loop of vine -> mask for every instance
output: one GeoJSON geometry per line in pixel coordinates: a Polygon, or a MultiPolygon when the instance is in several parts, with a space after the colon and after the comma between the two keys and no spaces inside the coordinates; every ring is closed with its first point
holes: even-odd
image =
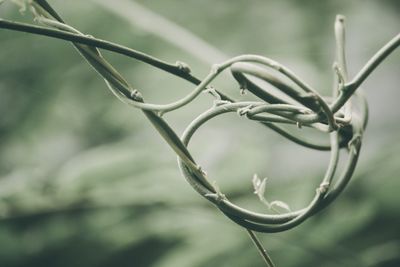
{"type": "MultiPolygon", "coordinates": [[[[70,41],[82,56],[97,72],[103,79],[113,94],[123,102],[141,110],[163,138],[177,154],[179,167],[184,177],[197,192],[212,203],[231,220],[246,229],[263,258],[267,266],[273,266],[272,261],[253,232],[271,233],[285,231],[297,226],[333,202],[344,189],[353,175],[360,152],[363,135],[368,119],[368,108],[367,103],[361,92],[360,85],[383,60],[400,45],[400,34],[396,36],[378,51],[353,79],[348,79],[345,52],[344,16],[338,15],[335,22],[336,56],[333,71],[335,81],[331,96],[323,96],[287,67],[267,57],[256,55],[241,55],[212,66],[208,75],[202,79],[195,78],[187,64],[179,61],[171,64],[138,51],[84,34],[66,23],[47,1],[43,0],[20,1],[24,8],[26,3],[34,15],[36,21],[44,26],[37,26],[0,19],[0,28],[32,33],[70,41]],[[215,183],[211,182],[205,171],[197,163],[187,148],[191,138],[199,128],[213,118],[229,112],[237,112],[241,118],[257,122],[271,129],[291,141],[311,149],[320,150],[330,150],[331,155],[327,169],[309,204],[300,210],[291,211],[287,204],[277,200],[275,204],[284,209],[285,213],[258,213],[238,206],[230,201],[215,183]],[[153,104],[145,102],[139,90],[133,88],[117,70],[102,56],[99,49],[109,50],[135,59],[188,81],[195,85],[194,89],[184,97],[172,103],[166,104],[153,104]],[[214,97],[213,106],[193,120],[188,126],[181,137],[176,133],[162,117],[165,113],[173,111],[189,104],[203,92],[207,92],[214,97]],[[225,70],[230,71],[242,92],[248,91],[259,99],[258,101],[236,101],[220,92],[210,84],[225,70]],[[329,144],[322,144],[308,140],[289,131],[280,125],[293,125],[299,127],[308,127],[329,135],[330,139],[329,144]],[[347,151],[347,161],[339,175],[338,170],[339,153],[342,149],[347,151]],[[279,95],[253,82],[251,77],[260,79],[280,91],[279,95]],[[278,72],[291,82],[285,81],[271,71],[278,72]]],[[[266,182],[254,177],[253,182],[256,192],[262,201],[266,182]]]]}

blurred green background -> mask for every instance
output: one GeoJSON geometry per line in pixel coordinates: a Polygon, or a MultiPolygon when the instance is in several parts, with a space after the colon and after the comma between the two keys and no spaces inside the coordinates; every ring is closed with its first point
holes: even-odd
{"type": "MultiPolygon", "coordinates": [[[[44,37],[0,29],[0,267],[30,266],[149,266],[160,267],[185,266],[262,266],[262,261],[243,229],[235,225],[191,189],[179,172],[174,154],[139,111],[122,104],[109,92],[101,78],[83,61],[70,44],[44,37]]],[[[214,54],[201,47],[188,46],[182,36],[162,31],[166,25],[157,23],[145,11],[131,10],[124,5],[130,1],[111,1],[116,9],[105,8],[104,1],[59,1],[49,1],[70,24],[83,32],[131,47],[171,62],[178,60],[188,63],[196,76],[205,77],[212,62],[218,63],[222,57],[249,53],[267,56],[286,65],[324,94],[331,89],[334,52],[333,22],[337,13],[347,16],[347,50],[350,76],[354,75],[381,46],[399,32],[400,6],[398,1],[207,1],[137,1],[144,9],[181,26],[213,47],[214,54]]],[[[370,104],[371,114],[359,164],[354,179],[337,201],[327,209],[289,232],[260,236],[278,266],[400,266],[400,215],[399,211],[400,169],[400,114],[398,110],[400,52],[396,51],[379,67],[363,85],[370,104]]],[[[252,192],[251,178],[255,172],[261,177],[269,177],[265,196],[269,200],[281,199],[295,209],[306,205],[323,174],[328,161],[328,153],[312,151],[293,144],[267,129],[232,114],[217,118],[199,131],[190,147],[195,157],[226,194],[239,204],[260,211],[264,209],[252,192]]],[[[106,56],[150,102],[166,103],[183,96],[194,86],[136,61],[105,52],[106,56]]],[[[211,96],[203,95],[190,105],[164,117],[181,134],[189,122],[212,104],[211,96]]],[[[7,2],[0,5],[0,18],[31,22],[32,18],[28,11],[23,17],[15,5],[7,2]]],[[[232,78],[226,75],[216,81],[216,87],[238,99],[242,97],[232,78]]]]}

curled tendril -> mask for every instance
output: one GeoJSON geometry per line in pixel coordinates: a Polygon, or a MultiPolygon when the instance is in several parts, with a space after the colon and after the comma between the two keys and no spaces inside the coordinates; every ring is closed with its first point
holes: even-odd
{"type": "MultiPolygon", "coordinates": [[[[189,183],[197,192],[217,206],[226,216],[236,223],[248,229],[263,232],[281,232],[295,227],[330,204],[344,189],[350,180],[356,166],[368,117],[368,106],[359,87],[372,71],[392,52],[400,45],[400,35],[396,36],[374,55],[353,79],[348,79],[344,47],[344,16],[338,16],[335,25],[336,47],[336,58],[333,69],[336,80],[331,97],[323,96],[316,90],[285,66],[269,58],[258,55],[241,55],[213,65],[208,75],[202,81],[191,75],[192,71],[187,64],[179,61],[171,64],[134,50],[86,35],[68,25],[51,7],[45,0],[14,1],[29,5],[36,21],[47,27],[43,27],[7,21],[0,19],[0,28],[29,32],[71,41],[77,50],[105,81],[110,90],[122,101],[141,110],[178,156],[178,164],[183,175],[189,183]],[[330,150],[330,160],[326,171],[309,202],[304,208],[294,211],[285,208],[285,213],[276,214],[260,213],[242,208],[231,202],[215,183],[210,183],[208,177],[191,155],[187,147],[192,137],[199,128],[213,118],[229,112],[237,112],[241,118],[263,124],[291,141],[313,149],[330,150]],[[188,94],[175,102],[163,105],[147,103],[139,90],[133,88],[127,81],[101,54],[99,49],[104,49],[131,57],[170,73],[195,84],[195,88],[188,94]],[[206,92],[215,97],[214,105],[191,122],[180,138],[160,115],[187,105],[197,98],[201,92],[206,92]],[[258,97],[260,101],[235,101],[212,87],[211,83],[225,70],[230,70],[239,85],[241,95],[248,92],[258,97]],[[291,133],[279,125],[293,125],[299,128],[310,127],[329,135],[330,144],[320,144],[291,133]],[[347,159],[340,173],[338,173],[339,150],[347,148],[347,159]],[[254,77],[269,84],[283,94],[277,95],[267,88],[253,82],[254,77]],[[278,72],[285,77],[285,81],[270,72],[278,72]]],[[[288,206],[283,202],[275,200],[275,205],[283,207],[288,206]]]]}

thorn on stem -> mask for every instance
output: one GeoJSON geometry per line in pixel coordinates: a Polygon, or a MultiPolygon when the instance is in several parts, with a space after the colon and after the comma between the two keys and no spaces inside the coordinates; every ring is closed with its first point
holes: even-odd
{"type": "Polygon", "coordinates": [[[213,107],[216,107],[221,106],[226,104],[230,104],[232,102],[225,100],[220,100],[216,99],[218,100],[214,100],[213,105],[213,107]]]}
{"type": "Polygon", "coordinates": [[[225,195],[225,194],[222,193],[216,181],[214,181],[213,180],[212,185],[215,191],[215,193],[208,193],[204,195],[205,197],[213,200],[217,205],[223,201],[227,199],[225,195]]]}
{"type": "Polygon", "coordinates": [[[205,90],[203,90],[203,92],[211,94],[212,96],[216,98],[216,100],[222,100],[220,95],[218,93],[214,88],[213,86],[207,86],[205,90]]]}
{"type": "Polygon", "coordinates": [[[202,173],[200,174],[204,177],[207,177],[207,173],[206,173],[199,164],[198,166],[197,164],[196,169],[199,173],[202,173]]]}
{"type": "Polygon", "coordinates": [[[140,93],[137,89],[133,89],[135,90],[132,90],[130,94],[130,98],[135,101],[143,101],[143,99],[140,93]]]}
{"type": "Polygon", "coordinates": [[[330,184],[329,182],[323,182],[323,184],[322,182],[318,188],[317,187],[317,192],[321,194],[325,194],[328,191],[330,184]]]}
{"type": "Polygon", "coordinates": [[[187,74],[191,73],[191,69],[189,65],[187,63],[180,61],[176,61],[175,65],[179,68],[178,69],[187,74]]]}
{"type": "Polygon", "coordinates": [[[253,107],[253,105],[248,105],[248,106],[238,109],[237,112],[238,115],[241,116],[247,115],[248,111],[249,113],[253,107]]]}
{"type": "Polygon", "coordinates": [[[214,74],[214,75],[219,73],[221,68],[221,65],[219,64],[213,64],[211,68],[211,73],[214,74]]]}
{"type": "Polygon", "coordinates": [[[362,137],[361,134],[355,134],[352,139],[348,142],[348,147],[349,151],[353,151],[356,155],[357,151],[357,146],[358,148],[361,144],[362,137]]]}
{"type": "Polygon", "coordinates": [[[345,81],[343,71],[339,66],[337,62],[334,62],[333,64],[333,68],[338,79],[338,86],[339,86],[338,90],[342,90],[344,86],[345,81]]]}

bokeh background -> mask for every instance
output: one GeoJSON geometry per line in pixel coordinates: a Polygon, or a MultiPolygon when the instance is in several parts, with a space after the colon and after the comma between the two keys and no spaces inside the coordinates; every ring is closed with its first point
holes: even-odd
{"type": "MultiPolygon", "coordinates": [[[[104,83],[67,42],[0,29],[0,266],[8,267],[27,266],[152,266],[156,267],[191,266],[262,266],[262,261],[243,229],[235,225],[191,189],[179,172],[174,154],[139,111],[120,103],[107,89],[104,83]]],[[[83,32],[137,49],[170,62],[181,61],[188,63],[196,76],[205,77],[212,63],[218,63],[225,57],[248,53],[268,56],[286,65],[323,93],[328,93],[332,85],[334,49],[333,23],[338,13],[347,16],[347,49],[350,76],[354,75],[381,46],[399,32],[400,18],[400,1],[227,1],[180,1],[176,0],[162,1],[67,1],[49,1],[70,24],[83,32]]],[[[400,114],[398,107],[400,76],[400,53],[396,50],[363,84],[370,106],[371,115],[355,177],[334,205],[289,232],[259,236],[278,266],[400,266],[400,215],[399,211],[400,169],[400,114]]],[[[292,143],[263,127],[232,114],[215,119],[199,131],[190,147],[195,157],[225,193],[237,203],[259,211],[265,210],[252,191],[251,179],[254,173],[268,178],[266,199],[285,201],[294,209],[306,206],[323,174],[328,161],[328,153],[308,150],[292,143]]],[[[150,102],[166,103],[183,96],[194,86],[134,60],[104,52],[106,56],[150,102]]],[[[164,117],[181,134],[189,122],[212,104],[213,99],[205,94],[190,105],[164,117]]],[[[8,1],[0,5],[0,17],[31,23],[33,17],[27,12],[21,16],[17,7],[8,1]]],[[[216,80],[215,86],[238,99],[251,96],[241,96],[237,86],[228,74],[216,80]]]]}

